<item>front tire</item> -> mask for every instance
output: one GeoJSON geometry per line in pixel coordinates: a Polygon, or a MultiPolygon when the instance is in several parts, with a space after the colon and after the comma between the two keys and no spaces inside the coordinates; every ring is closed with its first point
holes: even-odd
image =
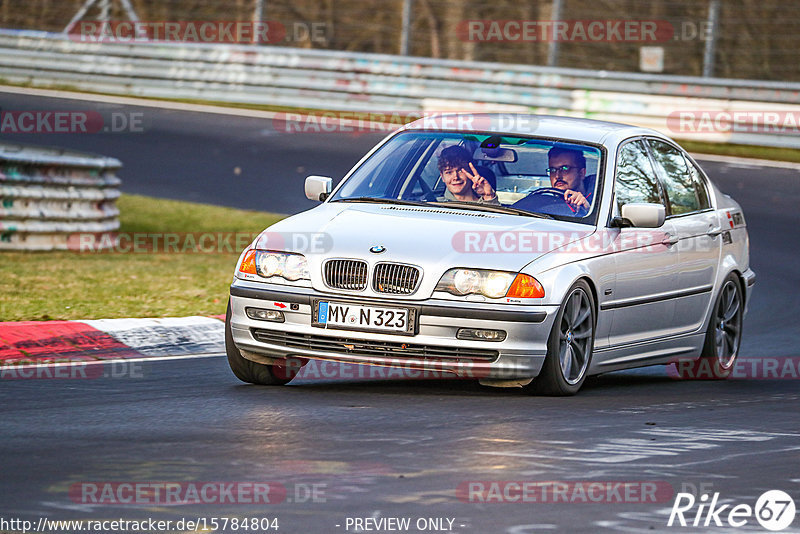
{"type": "Polygon", "coordinates": [[[555,396],[564,396],[576,394],[585,381],[593,350],[595,331],[595,307],[590,288],[585,281],[579,280],[570,289],[556,316],[548,341],[548,351],[541,372],[527,388],[530,393],[555,396]]]}
{"type": "Polygon", "coordinates": [[[272,365],[261,364],[256,362],[251,361],[243,357],[233,341],[231,326],[231,305],[229,300],[227,308],[225,323],[225,344],[228,361],[233,374],[239,379],[244,382],[260,385],[283,385],[289,382],[293,378],[296,373],[290,373],[289,369],[272,365]]]}

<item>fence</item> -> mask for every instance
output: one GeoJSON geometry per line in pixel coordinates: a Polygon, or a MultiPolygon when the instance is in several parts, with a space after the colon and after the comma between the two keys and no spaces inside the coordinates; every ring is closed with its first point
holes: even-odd
{"type": "Polygon", "coordinates": [[[0,77],[10,82],[47,86],[68,86],[83,90],[149,97],[208,100],[212,101],[380,113],[403,111],[493,110],[557,114],[619,121],[657,128],[675,137],[754,145],[800,148],[796,119],[800,118],[800,83],[682,77],[434,59],[265,46],[162,42],[111,43],[85,42],[59,34],[25,31],[0,30],[0,77]]]}
{"type": "Polygon", "coordinates": [[[364,53],[396,54],[445,59],[640,72],[640,49],[653,45],[662,49],[662,74],[800,82],[800,65],[796,53],[800,46],[800,3],[786,0],[513,0],[351,0],[23,0],[0,2],[0,27],[61,32],[73,21],[266,21],[284,31],[271,35],[269,43],[285,46],[364,53]],[[544,24],[560,21],[607,22],[612,21],[658,21],[669,33],[659,33],[658,41],[622,38],[586,39],[577,34],[553,40],[546,31],[518,39],[513,28],[510,35],[482,39],[463,31],[468,21],[487,21],[544,24]]]}
{"type": "Polygon", "coordinates": [[[0,210],[0,250],[47,250],[77,248],[78,234],[91,234],[101,242],[113,243],[110,233],[119,228],[116,200],[119,196],[118,186],[122,183],[114,174],[121,166],[119,160],[53,149],[36,148],[0,142],[0,196],[2,203],[0,210]],[[106,234],[110,239],[103,239],[106,234]]]}

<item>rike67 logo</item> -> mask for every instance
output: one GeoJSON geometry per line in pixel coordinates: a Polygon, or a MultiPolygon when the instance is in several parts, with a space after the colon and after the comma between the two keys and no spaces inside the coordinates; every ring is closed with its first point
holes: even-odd
{"type": "Polygon", "coordinates": [[[742,528],[754,519],[764,528],[771,531],[781,531],[789,527],[795,519],[795,503],[791,496],[780,490],[770,490],[759,496],[754,506],[744,503],[734,503],[720,504],[719,499],[720,494],[716,491],[710,498],[708,494],[701,495],[698,500],[692,493],[677,493],[667,525],[685,527],[712,527],[710,526],[742,528]]]}

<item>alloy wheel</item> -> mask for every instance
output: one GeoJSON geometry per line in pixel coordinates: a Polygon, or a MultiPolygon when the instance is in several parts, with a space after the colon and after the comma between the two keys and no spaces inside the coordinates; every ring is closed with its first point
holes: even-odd
{"type": "Polygon", "coordinates": [[[590,299],[583,289],[577,287],[567,300],[561,320],[559,342],[559,361],[563,377],[569,385],[573,385],[580,382],[587,369],[593,336],[592,309],[590,299]]]}
{"type": "Polygon", "coordinates": [[[715,315],[715,324],[714,337],[717,362],[721,368],[726,369],[730,368],[738,352],[740,337],[742,317],[741,310],[741,298],[739,290],[734,281],[728,279],[722,289],[721,296],[715,315]]]}

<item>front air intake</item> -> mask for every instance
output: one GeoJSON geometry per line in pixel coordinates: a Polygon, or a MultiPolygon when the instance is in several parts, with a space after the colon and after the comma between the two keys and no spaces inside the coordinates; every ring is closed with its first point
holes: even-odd
{"type": "Polygon", "coordinates": [[[366,262],[359,260],[337,259],[327,261],[324,265],[324,279],[327,286],[334,289],[350,290],[357,291],[364,290],[367,286],[367,274],[368,268],[366,262]]]}
{"type": "Polygon", "coordinates": [[[412,294],[416,289],[420,279],[420,272],[418,268],[413,266],[401,264],[389,263],[380,263],[375,266],[372,285],[375,292],[393,294],[412,294]]]}

